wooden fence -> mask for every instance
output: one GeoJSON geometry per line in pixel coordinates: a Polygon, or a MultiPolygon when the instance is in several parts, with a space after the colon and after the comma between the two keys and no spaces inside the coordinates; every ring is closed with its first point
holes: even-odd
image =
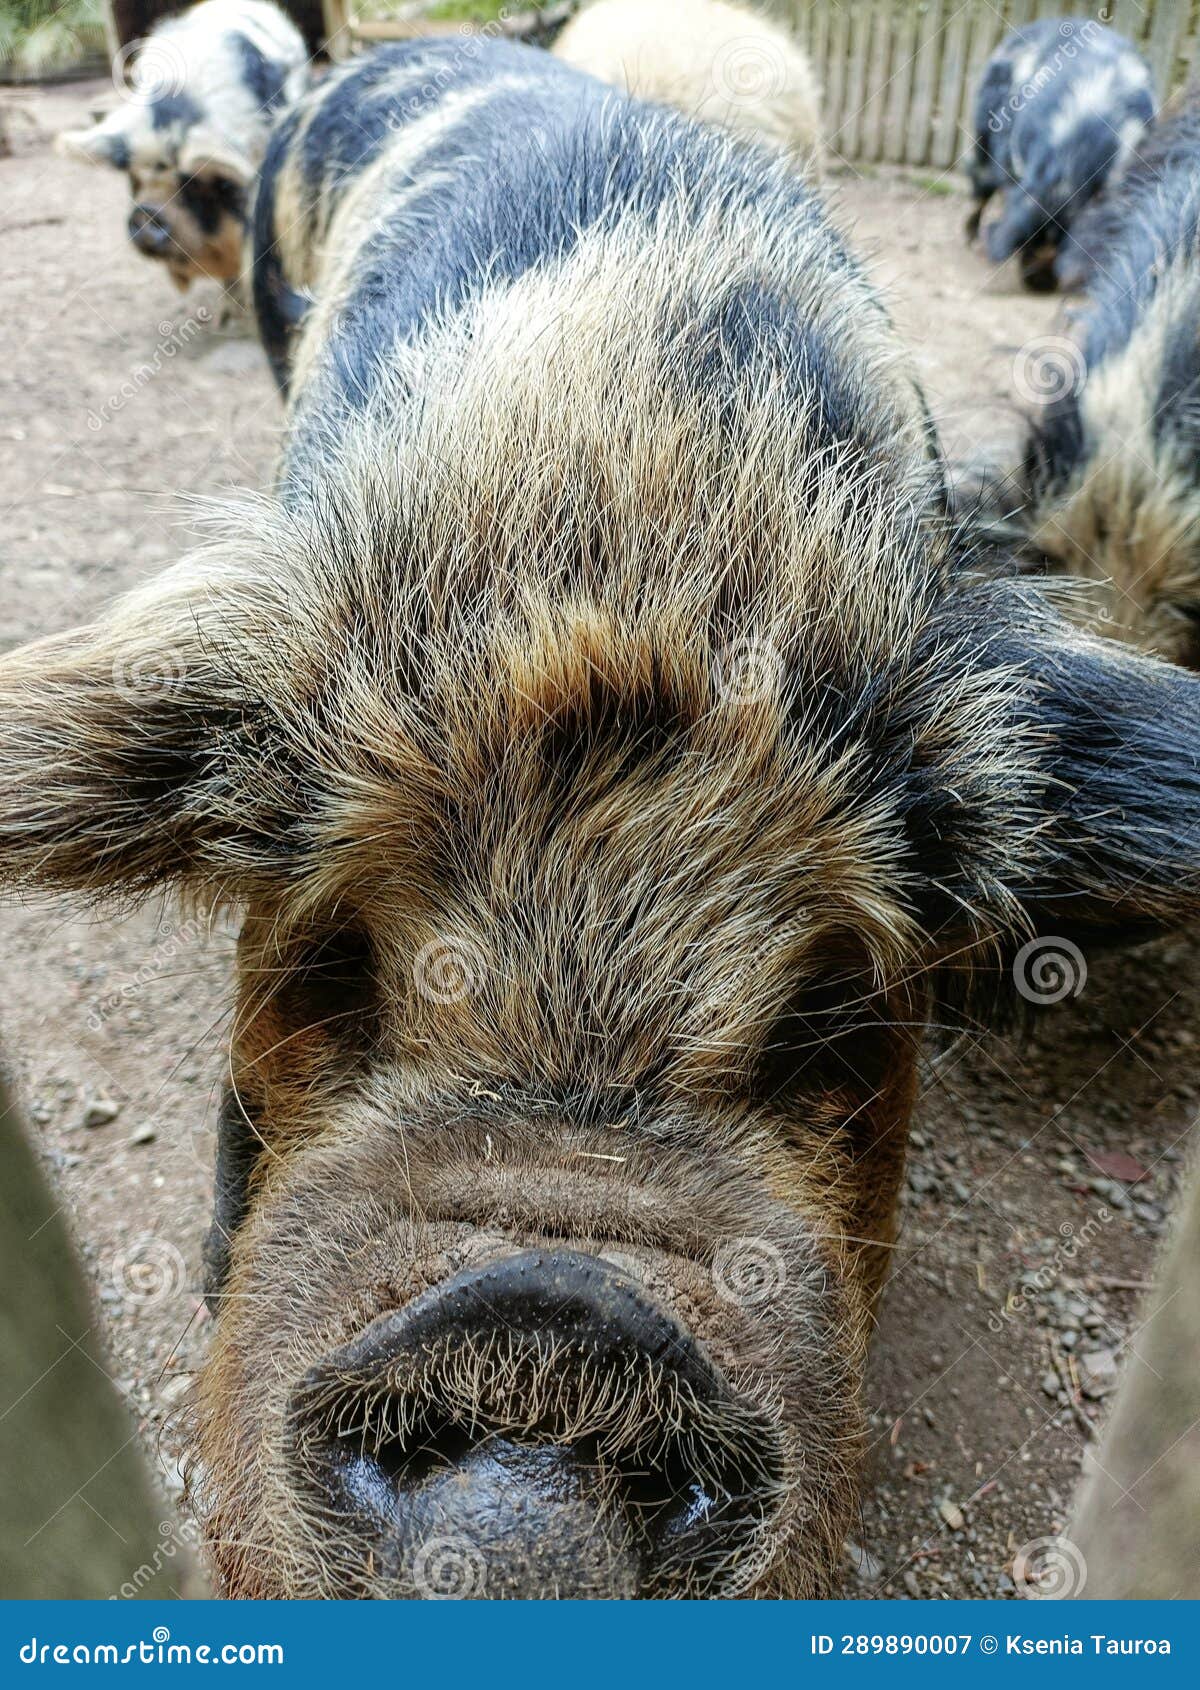
{"type": "MultiPolygon", "coordinates": [[[[742,0],[775,12],[804,43],[823,89],[823,127],[832,152],[855,162],[883,161],[945,169],[957,163],[969,142],[972,98],[986,60],[1011,27],[1045,17],[1092,17],[1119,30],[1141,48],[1150,62],[1160,97],[1175,87],[1189,71],[1200,14],[1199,0],[1010,0],[742,0]]],[[[437,0],[319,0],[335,56],[367,42],[409,32],[412,18],[438,11],[437,0]]],[[[544,6],[552,17],[566,9],[559,0],[509,0],[499,9],[512,21],[544,6]]],[[[472,8],[468,0],[465,11],[495,16],[496,0],[472,8]]]]}
{"type": "Polygon", "coordinates": [[[1011,27],[1043,17],[1095,17],[1134,40],[1149,59],[1160,96],[1174,88],[1190,68],[1196,0],[1108,0],[1108,5],[1087,5],[1075,0],[823,0],[777,0],[773,8],[803,41],[823,88],[824,128],[834,154],[857,161],[880,161],[947,168],[956,162],[968,145],[971,101],[986,60],[1011,27]]]}

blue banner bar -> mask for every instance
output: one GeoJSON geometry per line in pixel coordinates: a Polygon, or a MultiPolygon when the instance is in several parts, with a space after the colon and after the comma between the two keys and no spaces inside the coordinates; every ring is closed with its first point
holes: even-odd
{"type": "Polygon", "coordinates": [[[215,1666],[236,1677],[256,1676],[278,1685],[319,1684],[331,1690],[369,1671],[390,1685],[472,1686],[474,1690],[526,1690],[541,1683],[608,1690],[750,1684],[871,1684],[952,1682],[1190,1684],[1200,1683],[1200,1604],[1013,1601],[643,1604],[544,1603],[139,1603],[29,1602],[0,1604],[0,1683],[11,1686],[42,1681],[187,1678],[215,1666]]]}

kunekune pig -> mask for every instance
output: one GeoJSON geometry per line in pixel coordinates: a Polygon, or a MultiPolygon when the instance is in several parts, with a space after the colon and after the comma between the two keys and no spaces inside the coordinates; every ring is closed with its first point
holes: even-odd
{"type": "Polygon", "coordinates": [[[996,264],[1018,254],[1023,282],[1032,289],[1045,292],[1055,286],[1055,258],[1073,223],[1112,172],[1119,174],[1132,157],[1155,112],[1150,68],[1130,41],[1093,20],[1045,19],[1011,31],[986,66],[975,102],[973,147],[965,162],[974,197],[967,225],[968,239],[975,239],[988,200],[999,191],[1003,210],[983,231],[987,254],[996,264]]]}
{"type": "Polygon", "coordinates": [[[233,284],[241,274],[245,233],[253,184],[274,122],[309,82],[307,48],[295,26],[271,0],[205,0],[179,16],[167,18],[152,31],[133,60],[129,89],[117,109],[91,128],[59,135],[59,151],[128,173],[132,203],[128,218],[128,237],[141,253],[164,264],[173,282],[184,291],[198,275],[233,284]]]}
{"type": "Polygon", "coordinates": [[[1190,677],[1067,627],[1025,581],[976,575],[950,522],[919,389],[879,299],[805,185],[781,159],[624,96],[532,50],[478,39],[389,47],[337,71],[287,116],[270,147],[257,206],[255,281],[263,335],[291,397],[276,490],[245,502],[213,544],[91,625],[9,655],[0,666],[0,868],[9,880],[103,897],[170,887],[245,911],[208,1263],[217,1329],[196,1402],[196,1491],[222,1588],[234,1596],[814,1596],[830,1589],[855,1503],[864,1354],[889,1251],[922,1035],[931,1017],[1013,995],[1012,960],[1030,938],[1142,932],[1195,917],[1200,896],[1200,710],[1190,677]]]}
{"type": "Polygon", "coordinates": [[[563,61],[642,98],[673,106],[693,118],[782,150],[800,167],[818,168],[821,154],[820,92],[810,63],[798,41],[777,22],[753,10],[721,0],[591,0],[565,26],[551,48],[563,61]]]}
{"type": "Polygon", "coordinates": [[[1093,276],[1083,305],[1071,318],[1062,341],[1075,368],[1056,400],[1029,413],[1021,480],[1023,518],[1031,561],[1090,583],[1077,599],[1076,615],[1093,629],[1192,668],[1200,668],[1200,180],[1192,167],[1193,151],[1185,146],[1155,181],[1125,200],[1122,221],[1093,276]]]}
{"type": "Polygon", "coordinates": [[[1193,80],[1176,93],[1164,106],[1155,123],[1142,138],[1120,178],[1092,201],[1073,225],[1056,258],[1056,272],[1060,286],[1072,290],[1084,290],[1109,264],[1109,253],[1122,242],[1131,219],[1137,217],[1139,204],[1165,181],[1200,180],[1200,81],[1193,80]]]}

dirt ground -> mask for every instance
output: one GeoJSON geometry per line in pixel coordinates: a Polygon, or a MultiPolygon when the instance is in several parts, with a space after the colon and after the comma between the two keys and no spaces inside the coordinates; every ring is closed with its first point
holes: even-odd
{"type": "MultiPolygon", "coordinates": [[[[1200,1089],[1194,1040],[1200,984],[1196,944],[1179,940],[1123,956],[1092,956],[1080,995],[1038,1010],[1031,1044],[968,1036],[930,1056],[906,1189],[904,1225],[874,1350],[869,1387],[872,1445],[860,1525],[847,1552],[846,1593],[902,1597],[1010,1594],[1014,1551],[1059,1532],[1077,1471],[1121,1359],[1137,1336],[1138,1289],[1149,1274],[1200,1089]]],[[[3,93],[14,156],[0,160],[0,318],[8,329],[0,423],[0,648],[82,620],[185,549],[192,499],[268,481],[282,417],[262,359],[247,331],[219,326],[216,289],[180,295],[124,242],[125,182],[52,156],[52,131],[81,122],[105,83],[3,93]]],[[[208,1333],[199,1296],[199,1247],[207,1219],[231,934],[199,932],[163,911],[93,923],[51,905],[0,910],[0,1040],[95,1281],[117,1379],[169,1491],[179,1493],[172,1414],[203,1354],[208,1333]]],[[[952,453],[1002,455],[1015,441],[1014,370],[1053,326],[1055,302],[1031,298],[961,245],[965,199],[956,180],[842,171],[831,180],[838,216],[870,259],[917,359],[952,453]]]]}

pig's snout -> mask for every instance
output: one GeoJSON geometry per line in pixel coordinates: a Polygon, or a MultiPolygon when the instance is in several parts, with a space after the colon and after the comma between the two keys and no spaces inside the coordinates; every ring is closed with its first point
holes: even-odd
{"type": "Polygon", "coordinates": [[[358,1337],[309,1372],[291,1395],[286,1441],[290,1480],[299,1492],[332,1593],[537,1597],[717,1594],[732,1588],[758,1558],[780,1476],[772,1428],[740,1401],[682,1324],[627,1275],[602,1259],[565,1249],[525,1252],[461,1272],[368,1326],[358,1337]]]}
{"type": "Polygon", "coordinates": [[[170,229],[159,211],[147,205],[135,204],[131,211],[128,222],[129,238],[138,250],[149,256],[156,257],[163,256],[172,244],[170,229]]]}

